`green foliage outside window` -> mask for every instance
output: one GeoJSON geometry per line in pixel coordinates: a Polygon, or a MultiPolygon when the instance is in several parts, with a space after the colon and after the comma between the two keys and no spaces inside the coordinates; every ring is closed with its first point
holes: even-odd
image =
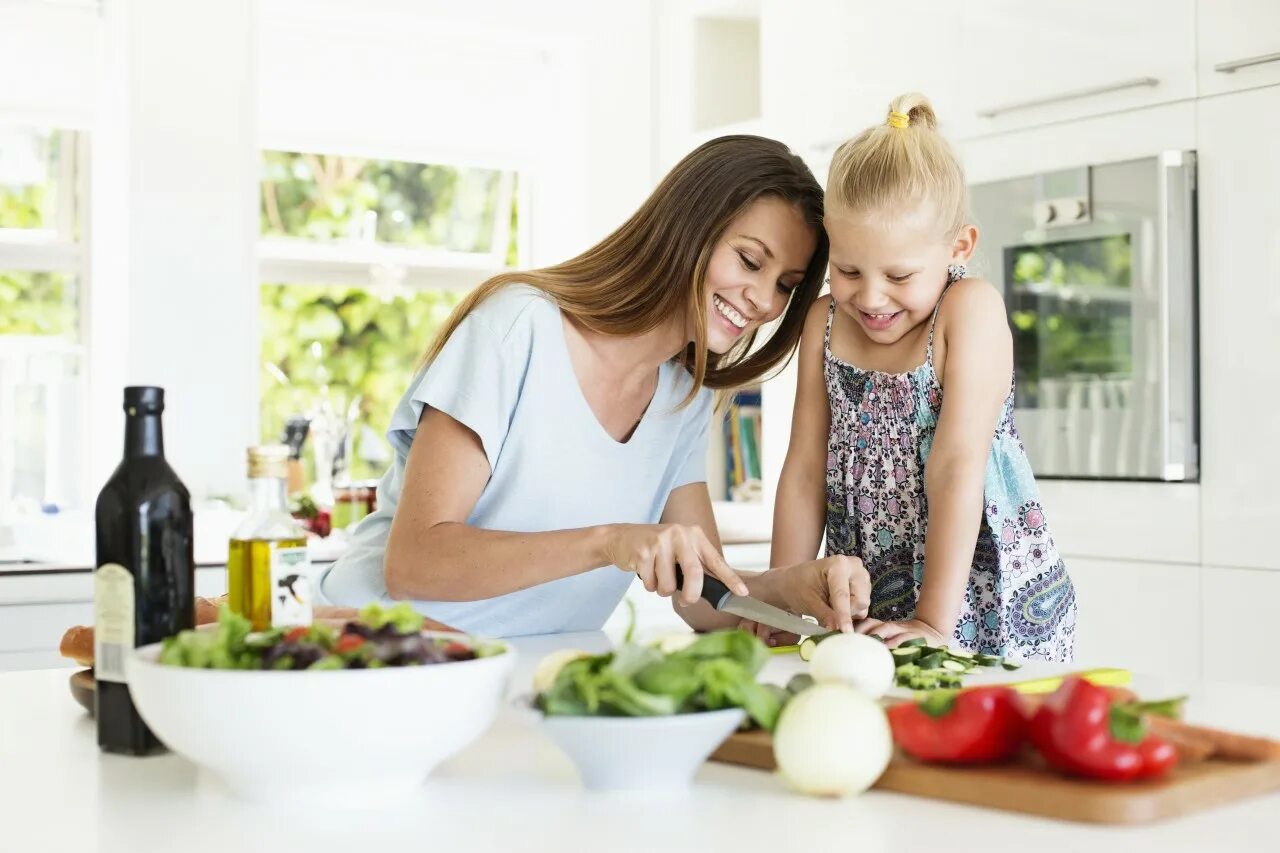
{"type": "Polygon", "coordinates": [[[368,240],[383,243],[482,253],[492,252],[494,214],[503,175],[502,171],[339,156],[264,151],[262,190],[262,233],[266,236],[307,238],[317,240],[368,240]]]}
{"type": "Polygon", "coordinates": [[[358,397],[359,414],[350,473],[354,480],[376,478],[384,472],[389,451],[384,438],[392,412],[409,383],[427,346],[463,294],[456,291],[410,291],[385,299],[364,288],[322,285],[264,284],[259,291],[262,327],[261,428],[263,441],[280,441],[288,416],[306,413],[321,397],[322,387],[327,385],[332,405],[342,412],[358,397]]]}
{"type": "Polygon", "coordinates": [[[73,338],[78,337],[78,318],[75,276],[50,272],[8,271],[0,273],[0,335],[46,335],[73,338]]]}
{"type": "Polygon", "coordinates": [[[56,220],[54,207],[58,196],[57,179],[60,169],[61,133],[57,131],[11,131],[0,136],[0,162],[20,161],[24,167],[20,170],[25,176],[22,183],[4,183],[0,177],[0,228],[37,229],[54,227],[56,220]],[[37,180],[31,180],[37,177],[32,171],[43,172],[37,180]]]}

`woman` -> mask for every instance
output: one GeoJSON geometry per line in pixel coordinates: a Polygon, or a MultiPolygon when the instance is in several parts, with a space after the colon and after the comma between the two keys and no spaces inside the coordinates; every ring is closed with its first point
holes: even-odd
{"type": "Polygon", "coordinates": [[[598,630],[616,607],[636,574],[648,590],[672,597],[685,621],[701,631],[738,623],[698,600],[705,571],[741,594],[750,594],[848,631],[870,598],[867,574],[854,558],[833,558],[741,578],[723,560],[703,470],[715,389],[730,389],[758,379],[790,357],[827,268],[821,189],[803,162],[778,141],[733,135],[708,142],[679,162],[626,224],[582,255],[550,268],[495,276],[460,303],[425,356],[423,367],[392,416],[389,437],[397,455],[378,489],[379,510],[359,523],[350,549],[321,580],[322,599],[355,607],[373,600],[408,599],[433,619],[470,632],[500,636],[598,630]],[[777,320],[777,328],[757,347],[760,328],[777,320]],[[675,569],[678,563],[685,580],[677,595],[675,569]]]}

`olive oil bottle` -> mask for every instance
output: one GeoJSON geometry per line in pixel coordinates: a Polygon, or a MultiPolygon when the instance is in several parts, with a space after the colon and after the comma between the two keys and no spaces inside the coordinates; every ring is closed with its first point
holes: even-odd
{"type": "Polygon", "coordinates": [[[95,641],[96,714],[98,744],[103,751],[141,756],[164,749],[136,710],[131,697],[124,662],[135,647],[158,642],[194,625],[193,519],[189,493],[165,459],[161,421],[164,404],[164,389],[151,386],[133,386],[123,389],[126,421],[123,459],[101,491],[96,502],[95,641]]]}
{"type": "Polygon", "coordinates": [[[310,625],[312,618],[311,576],[305,534],[288,512],[286,504],[286,483],[288,475],[288,448],[282,444],[249,448],[248,453],[248,470],[251,498],[250,513],[233,534],[229,547],[228,570],[228,605],[232,610],[249,618],[256,631],[275,626],[310,625]]]}

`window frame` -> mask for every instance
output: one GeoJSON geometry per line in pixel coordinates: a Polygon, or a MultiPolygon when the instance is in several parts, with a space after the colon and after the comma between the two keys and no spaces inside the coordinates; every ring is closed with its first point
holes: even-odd
{"type": "MultiPolygon", "coordinates": [[[[53,228],[26,228],[0,227],[0,269],[7,271],[57,273],[74,277],[76,289],[76,321],[73,335],[0,335],[0,354],[15,359],[53,354],[74,358],[76,395],[82,401],[89,399],[90,350],[88,336],[91,279],[89,265],[89,225],[86,214],[89,208],[89,134],[81,128],[6,122],[4,126],[11,129],[48,130],[61,135],[57,178],[58,196],[56,221],[53,228]]],[[[88,407],[79,406],[72,429],[76,446],[51,458],[46,447],[42,504],[53,498],[61,510],[86,506],[91,496],[87,474],[90,444],[88,407]],[[83,472],[70,478],[65,472],[71,469],[83,472]]],[[[0,500],[11,504],[13,483],[7,481],[5,468],[15,466],[13,446],[0,434],[0,500]]],[[[46,424],[46,439],[59,425],[46,424]]]]}

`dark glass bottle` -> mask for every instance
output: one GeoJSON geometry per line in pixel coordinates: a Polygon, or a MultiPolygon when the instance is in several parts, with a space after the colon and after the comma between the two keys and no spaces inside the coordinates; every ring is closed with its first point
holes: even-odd
{"type": "Polygon", "coordinates": [[[124,658],[135,647],[154,643],[194,625],[194,595],[193,520],[188,491],[164,459],[161,420],[165,398],[162,387],[127,387],[124,392],[126,419],[124,459],[100,492],[96,507],[95,638],[96,715],[99,747],[105,751],[143,756],[164,748],[135,709],[125,677],[124,658]]]}

